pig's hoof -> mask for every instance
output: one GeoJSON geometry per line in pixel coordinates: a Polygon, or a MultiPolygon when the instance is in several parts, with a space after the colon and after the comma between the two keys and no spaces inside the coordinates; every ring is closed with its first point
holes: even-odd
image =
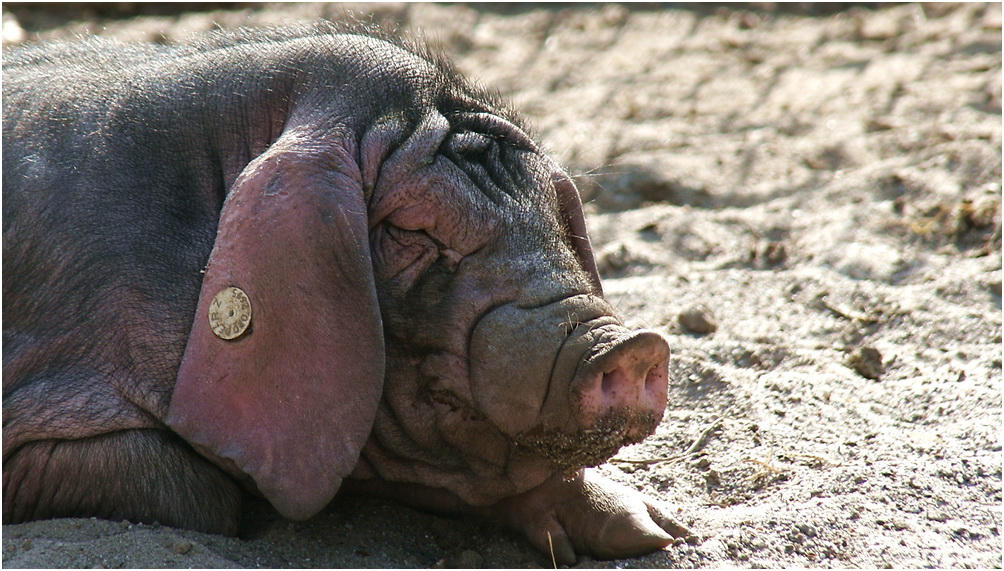
{"type": "Polygon", "coordinates": [[[692,533],[671,517],[667,506],[636,491],[611,481],[587,469],[570,481],[555,477],[533,490],[496,505],[500,516],[525,533],[533,544],[554,557],[556,564],[574,564],[578,555],[588,555],[601,559],[613,559],[638,556],[662,549],[671,543],[675,537],[686,537],[692,533]]]}

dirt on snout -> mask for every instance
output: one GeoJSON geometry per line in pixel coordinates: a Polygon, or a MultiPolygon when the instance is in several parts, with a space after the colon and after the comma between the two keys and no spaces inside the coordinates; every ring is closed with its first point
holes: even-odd
{"type": "Polygon", "coordinates": [[[515,442],[518,447],[529,450],[563,468],[568,478],[572,478],[577,470],[584,466],[594,467],[607,461],[626,445],[634,444],[642,440],[641,435],[647,435],[657,427],[659,418],[650,411],[629,410],[623,411],[611,411],[597,421],[595,425],[572,434],[560,431],[534,430],[516,437],[515,442]]]}
{"type": "MultiPolygon", "coordinates": [[[[817,5],[785,11],[770,4],[660,8],[616,5],[254,5],[120,19],[118,13],[4,4],[5,43],[95,33],[132,41],[170,42],[216,26],[276,24],[342,17],[347,9],[422,35],[441,45],[465,73],[504,92],[537,127],[538,139],[578,176],[607,296],[631,324],[665,332],[672,347],[669,406],[654,436],[619,453],[601,472],[674,506],[674,514],[698,536],[642,558],[609,562],[580,560],[578,567],[1002,567],[1001,142],[1001,4],[817,5]]],[[[543,567],[551,560],[496,523],[443,517],[366,497],[343,497],[308,522],[290,523],[262,504],[252,505],[238,539],[155,526],[80,519],[3,526],[4,567],[543,567]]]]}

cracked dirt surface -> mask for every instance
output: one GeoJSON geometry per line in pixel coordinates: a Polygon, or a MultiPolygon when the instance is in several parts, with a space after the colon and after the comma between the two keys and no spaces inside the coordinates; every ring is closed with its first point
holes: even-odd
{"type": "MultiPolygon", "coordinates": [[[[672,345],[670,405],[654,437],[621,453],[601,471],[678,507],[678,515],[702,540],[629,561],[579,561],[583,567],[1001,567],[1001,4],[901,5],[793,13],[763,7],[634,9],[618,5],[545,7],[380,4],[348,7],[440,43],[465,73],[504,92],[537,125],[538,138],[578,176],[608,297],[631,323],[663,330],[672,345]]],[[[93,520],[63,520],[3,526],[4,567],[531,567],[551,564],[523,540],[493,523],[440,517],[370,498],[345,497],[308,522],[286,522],[265,505],[253,506],[239,540],[155,526],[93,520]]],[[[215,26],[259,25],[341,17],[346,5],[254,5],[254,7],[119,19],[100,14],[56,13],[5,5],[30,40],[96,32],[126,40],[170,41],[215,26]]]]}

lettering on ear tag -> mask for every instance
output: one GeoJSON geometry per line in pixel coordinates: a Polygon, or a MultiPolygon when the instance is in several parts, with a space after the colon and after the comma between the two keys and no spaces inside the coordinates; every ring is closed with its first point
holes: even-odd
{"type": "Polygon", "coordinates": [[[226,340],[232,340],[241,336],[250,325],[252,312],[250,300],[246,293],[237,287],[227,287],[216,294],[210,304],[208,318],[213,332],[219,337],[226,340]]]}

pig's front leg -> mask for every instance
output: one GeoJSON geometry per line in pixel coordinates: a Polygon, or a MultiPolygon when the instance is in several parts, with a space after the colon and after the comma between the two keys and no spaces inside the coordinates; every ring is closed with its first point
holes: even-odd
{"type": "Polygon", "coordinates": [[[574,564],[577,554],[604,559],[615,559],[642,555],[664,548],[672,542],[674,537],[683,537],[691,533],[671,517],[667,506],[636,491],[616,483],[591,470],[582,470],[570,481],[558,474],[540,486],[522,494],[504,500],[487,509],[492,515],[525,534],[534,545],[546,552],[552,552],[559,564],[574,564]]]}

